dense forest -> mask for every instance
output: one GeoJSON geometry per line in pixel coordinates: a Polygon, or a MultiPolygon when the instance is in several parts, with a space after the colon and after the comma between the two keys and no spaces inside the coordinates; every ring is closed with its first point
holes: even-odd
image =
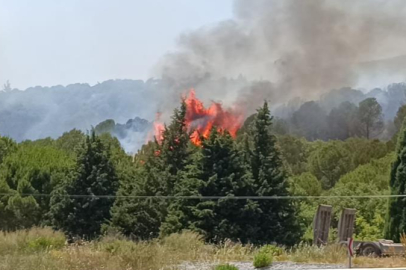
{"type": "MultiPolygon", "coordinates": [[[[401,198],[393,198],[388,205],[388,198],[360,198],[342,199],[334,196],[361,195],[404,194],[405,178],[403,170],[406,147],[406,128],[401,126],[406,113],[406,105],[398,109],[393,120],[385,120],[383,108],[374,97],[367,97],[356,104],[346,101],[340,102],[334,99],[338,106],[324,114],[323,102],[305,102],[286,119],[272,116],[267,101],[252,116],[248,117],[235,138],[226,131],[213,127],[200,146],[193,144],[185,124],[186,104],[182,103],[173,113],[171,120],[165,128],[162,141],[153,140],[146,144],[133,156],[126,154],[116,136],[127,129],[108,120],[87,133],[74,129],[55,139],[49,138],[17,142],[7,137],[0,138],[0,230],[13,230],[41,226],[50,226],[62,230],[72,237],[94,238],[103,233],[118,232],[136,239],[149,239],[184,230],[192,230],[201,233],[207,241],[216,242],[226,238],[243,242],[260,243],[275,242],[288,245],[310,240],[313,215],[318,204],[323,203],[334,205],[334,226],[341,207],[357,208],[356,239],[376,239],[386,237],[397,240],[406,223],[402,214],[403,202],[401,198]],[[235,197],[292,196],[332,196],[313,199],[235,199],[235,197]],[[389,140],[377,140],[388,127],[388,122],[393,123],[389,140]],[[206,195],[224,197],[207,199],[206,195]]],[[[140,124],[149,124],[138,119],[140,124]]]]}

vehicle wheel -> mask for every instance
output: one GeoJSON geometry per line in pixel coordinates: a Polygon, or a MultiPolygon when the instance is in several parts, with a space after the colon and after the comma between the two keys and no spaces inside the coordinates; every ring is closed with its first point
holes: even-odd
{"type": "Polygon", "coordinates": [[[364,245],[361,252],[362,256],[374,257],[379,257],[381,255],[381,251],[376,247],[373,245],[367,244],[369,245],[364,245]]]}

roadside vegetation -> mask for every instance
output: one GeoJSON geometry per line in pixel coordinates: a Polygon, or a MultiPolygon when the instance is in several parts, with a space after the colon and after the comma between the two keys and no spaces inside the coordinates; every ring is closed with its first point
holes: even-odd
{"type": "MultiPolygon", "coordinates": [[[[193,232],[186,232],[174,234],[158,239],[146,241],[134,241],[119,235],[107,235],[91,241],[80,241],[68,243],[63,233],[54,231],[48,228],[31,228],[33,229],[0,233],[0,270],[38,269],[47,270],[55,269],[68,270],[85,269],[89,270],[96,269],[123,270],[148,269],[152,270],[165,269],[182,269],[183,265],[193,263],[204,263],[212,266],[216,269],[227,270],[235,269],[232,263],[239,262],[258,262],[265,263],[254,265],[258,267],[269,265],[273,262],[288,261],[300,263],[343,264],[347,263],[346,250],[336,244],[320,248],[304,244],[287,249],[270,245],[262,246],[245,245],[227,240],[216,244],[209,244],[205,242],[203,237],[193,232]]],[[[361,257],[353,259],[355,266],[366,267],[375,266],[406,267],[406,261],[403,257],[387,258],[366,258],[361,257]]]]}

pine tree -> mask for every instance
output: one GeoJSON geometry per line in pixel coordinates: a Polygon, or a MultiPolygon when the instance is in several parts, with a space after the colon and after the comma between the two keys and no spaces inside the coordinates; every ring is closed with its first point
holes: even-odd
{"type": "Polygon", "coordinates": [[[188,134],[185,120],[187,107],[185,102],[182,102],[180,108],[174,110],[174,115],[172,116],[172,120],[169,126],[164,130],[163,135],[163,140],[161,144],[160,151],[160,157],[162,160],[162,168],[159,168],[161,171],[166,170],[170,175],[165,184],[167,191],[167,195],[172,195],[173,191],[177,178],[179,172],[183,170],[188,161],[189,154],[190,154],[188,149],[189,143],[189,134],[188,134]]]}
{"type": "Polygon", "coordinates": [[[115,198],[103,197],[98,196],[104,196],[115,195],[118,187],[118,180],[114,166],[111,161],[109,148],[103,145],[99,137],[96,136],[93,129],[91,134],[87,136],[85,140],[78,151],[76,170],[72,177],[72,181],[65,183],[63,187],[54,191],[52,200],[53,206],[54,224],[63,228],[69,235],[90,238],[95,236],[100,233],[101,227],[110,217],[110,210],[115,198]]]}
{"type": "MultiPolygon", "coordinates": [[[[396,151],[396,159],[392,166],[390,177],[390,181],[391,195],[406,195],[406,121],[404,121],[401,129],[399,132],[399,134],[396,151]]],[[[391,239],[396,242],[400,242],[400,235],[406,231],[406,202],[403,198],[400,197],[396,198],[390,198],[385,227],[385,239],[391,239]]]]}
{"type": "Polygon", "coordinates": [[[120,197],[117,198],[111,210],[112,217],[110,227],[120,231],[124,234],[139,239],[148,239],[157,237],[159,234],[159,228],[166,213],[167,203],[165,200],[157,199],[134,198],[134,196],[163,196],[167,195],[165,183],[167,179],[172,176],[166,170],[160,171],[163,167],[160,155],[160,145],[156,142],[151,142],[144,146],[135,159],[136,171],[133,178],[124,179],[120,181],[120,187],[117,193],[120,197]],[[131,196],[129,197],[121,197],[123,196],[131,196]]]}
{"type": "MultiPolygon", "coordinates": [[[[163,139],[161,143],[156,142],[151,142],[142,149],[137,155],[135,161],[139,167],[135,181],[121,181],[118,195],[147,196],[169,196],[174,194],[174,188],[179,174],[183,169],[189,158],[189,138],[185,122],[186,108],[186,104],[182,103],[180,109],[175,109],[171,123],[165,129],[163,133],[163,139]]],[[[151,199],[119,198],[112,209],[112,221],[111,226],[117,228],[126,235],[130,235],[136,238],[143,239],[158,237],[160,225],[167,215],[168,201],[161,199],[151,199]]]]}
{"type": "MultiPolygon", "coordinates": [[[[176,186],[177,195],[186,196],[222,196],[226,197],[243,196],[249,196],[252,189],[252,179],[242,160],[240,153],[236,148],[234,141],[226,130],[223,135],[213,128],[208,139],[203,140],[201,150],[194,155],[193,163],[187,166],[176,186]]],[[[256,204],[248,200],[235,200],[229,199],[211,200],[189,199],[179,199],[170,206],[170,211],[161,229],[163,235],[186,229],[194,230],[202,234],[209,241],[216,241],[228,238],[245,242],[249,240],[251,234],[256,231],[247,220],[255,216],[256,204]]]]}
{"type": "MultiPolygon", "coordinates": [[[[282,168],[282,162],[279,151],[276,146],[276,137],[271,133],[272,121],[267,102],[265,102],[262,108],[258,109],[251,131],[251,169],[256,188],[255,193],[256,196],[288,196],[288,180],[282,168]]],[[[252,237],[252,242],[266,242],[275,241],[280,244],[285,244],[289,245],[297,241],[297,234],[299,231],[295,217],[295,210],[291,201],[284,199],[278,200],[259,200],[258,203],[262,213],[255,219],[250,222],[256,223],[259,228],[258,234],[252,237]]]]}

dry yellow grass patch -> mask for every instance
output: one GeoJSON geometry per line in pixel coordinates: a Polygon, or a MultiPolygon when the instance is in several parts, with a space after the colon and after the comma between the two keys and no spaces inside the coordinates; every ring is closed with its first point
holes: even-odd
{"type": "MultiPolygon", "coordinates": [[[[98,270],[102,269],[115,270],[168,270],[177,269],[183,262],[219,264],[240,261],[252,262],[254,256],[258,251],[258,247],[226,241],[216,245],[206,244],[198,233],[186,232],[171,235],[162,239],[135,242],[119,236],[108,236],[96,241],[70,245],[65,244],[64,234],[47,229],[35,228],[30,230],[5,233],[0,232],[0,270],[32,270],[36,269],[47,270],[98,270]]],[[[280,250],[274,261],[291,261],[301,263],[347,264],[346,250],[338,245],[330,245],[320,248],[303,244],[287,250],[280,250]]],[[[387,258],[370,258],[360,257],[353,260],[355,267],[406,267],[406,261],[403,257],[387,258]]]]}
{"type": "Polygon", "coordinates": [[[0,236],[0,270],[23,269],[36,269],[49,270],[53,269],[74,270],[84,269],[89,270],[98,269],[121,270],[143,269],[147,270],[170,269],[176,269],[182,262],[201,262],[220,263],[232,261],[251,261],[255,250],[254,246],[226,241],[218,245],[205,244],[202,237],[195,233],[189,232],[174,234],[159,240],[134,242],[122,237],[105,237],[97,241],[83,243],[79,245],[64,246],[65,239],[62,234],[48,229],[33,229],[33,230],[8,233],[2,233],[2,239],[0,236]],[[62,239],[63,247],[59,246],[62,239]]]}
{"type": "Polygon", "coordinates": [[[355,267],[374,268],[393,268],[406,267],[406,259],[402,257],[386,257],[378,258],[360,257],[356,257],[358,258],[354,258],[353,262],[355,267]]]}
{"type": "Polygon", "coordinates": [[[288,261],[300,263],[305,263],[328,264],[344,264],[347,257],[346,249],[340,245],[336,244],[318,247],[307,244],[301,244],[284,252],[284,253],[279,256],[275,257],[275,260],[280,261],[288,261]]]}

